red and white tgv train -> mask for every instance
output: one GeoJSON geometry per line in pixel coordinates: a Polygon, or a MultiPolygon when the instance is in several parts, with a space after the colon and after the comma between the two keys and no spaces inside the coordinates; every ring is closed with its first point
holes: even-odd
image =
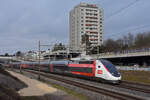
{"type": "MultiPolygon", "coordinates": [[[[72,61],[68,60],[54,61],[47,61],[39,63],[41,64],[40,68],[42,72],[43,71],[55,73],[70,75],[84,77],[86,77],[90,79],[100,80],[100,81],[112,83],[120,83],[121,77],[120,73],[115,67],[112,63],[106,60],[101,59],[99,60],[82,60],[76,61],[78,60],[72,61]]],[[[19,63],[15,63],[9,64],[14,67],[19,66],[17,67],[21,66],[22,68],[26,68],[36,70],[38,70],[38,62],[23,62],[19,63]]]]}

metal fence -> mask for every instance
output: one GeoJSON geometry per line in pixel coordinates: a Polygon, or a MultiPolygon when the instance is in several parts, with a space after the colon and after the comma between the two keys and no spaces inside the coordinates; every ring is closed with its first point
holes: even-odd
{"type": "Polygon", "coordinates": [[[135,71],[150,71],[150,68],[145,68],[133,67],[125,66],[127,67],[121,66],[117,66],[115,67],[119,70],[125,70],[130,71],[128,70],[135,71]]]}

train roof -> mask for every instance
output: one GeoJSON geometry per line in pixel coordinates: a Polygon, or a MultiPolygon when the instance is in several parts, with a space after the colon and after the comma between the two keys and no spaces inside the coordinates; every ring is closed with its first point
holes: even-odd
{"type": "Polygon", "coordinates": [[[9,64],[21,64],[21,62],[12,62],[9,64]]]}

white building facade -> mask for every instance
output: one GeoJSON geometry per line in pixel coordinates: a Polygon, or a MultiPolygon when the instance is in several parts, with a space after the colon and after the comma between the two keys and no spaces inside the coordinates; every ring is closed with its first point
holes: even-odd
{"type": "Polygon", "coordinates": [[[82,45],[82,35],[87,34],[89,36],[89,40],[90,42],[93,46],[102,45],[104,40],[104,11],[103,9],[98,7],[98,5],[94,4],[80,3],[80,4],[74,7],[70,12],[69,22],[70,28],[69,40],[70,50],[76,51],[80,51],[83,46],[82,45]]]}

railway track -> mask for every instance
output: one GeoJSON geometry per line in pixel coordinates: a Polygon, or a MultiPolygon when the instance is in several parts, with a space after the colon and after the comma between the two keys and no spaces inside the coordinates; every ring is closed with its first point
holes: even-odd
{"type": "Polygon", "coordinates": [[[136,83],[124,81],[119,85],[115,87],[118,87],[128,89],[141,92],[150,94],[150,85],[148,85],[136,83]],[[144,87],[143,88],[143,86],[144,86],[144,87]]]}
{"type": "Polygon", "coordinates": [[[128,84],[136,85],[140,86],[149,87],[150,89],[150,85],[141,83],[132,82],[126,81],[122,81],[123,83],[128,84]]]}
{"type": "MultiPolygon", "coordinates": [[[[118,93],[120,92],[111,91],[107,89],[102,88],[93,86],[94,85],[90,85],[79,82],[66,79],[54,76],[47,74],[41,72],[40,75],[41,75],[48,78],[63,82],[71,85],[79,87],[79,88],[83,88],[83,89],[98,93],[108,96],[115,98],[119,100],[145,100],[145,99],[138,96],[126,94],[127,93],[120,93],[122,92],[118,93]]],[[[25,70],[25,71],[36,74],[39,74],[39,72],[29,70],[25,70]]]]}

